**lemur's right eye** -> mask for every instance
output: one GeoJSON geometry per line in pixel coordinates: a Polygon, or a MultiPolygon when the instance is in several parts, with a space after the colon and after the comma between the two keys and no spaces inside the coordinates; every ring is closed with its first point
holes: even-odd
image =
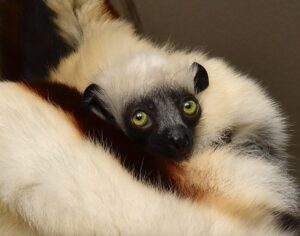
{"type": "Polygon", "coordinates": [[[137,111],[132,117],[131,120],[134,125],[138,127],[143,127],[147,125],[149,121],[149,117],[148,116],[145,112],[141,111],[137,111]]]}

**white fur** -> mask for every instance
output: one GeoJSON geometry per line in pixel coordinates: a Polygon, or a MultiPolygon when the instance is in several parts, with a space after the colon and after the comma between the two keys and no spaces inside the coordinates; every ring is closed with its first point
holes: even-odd
{"type": "Polygon", "coordinates": [[[201,64],[207,69],[210,80],[210,86],[198,96],[204,113],[197,129],[197,136],[195,152],[190,161],[183,164],[187,174],[178,177],[184,185],[193,185],[200,194],[193,204],[168,193],[163,193],[136,181],[102,148],[94,145],[79,135],[66,115],[62,112],[12,84],[2,84],[0,94],[0,138],[1,142],[0,183],[1,220],[6,223],[0,225],[3,234],[19,235],[25,226],[30,236],[30,227],[34,228],[38,234],[47,235],[184,235],[283,235],[274,226],[272,211],[284,211],[297,214],[297,198],[294,184],[287,172],[285,163],[266,159],[263,153],[241,152],[241,144],[254,139],[276,148],[282,161],[286,158],[285,148],[286,138],[284,120],[277,107],[259,86],[248,77],[235,71],[220,59],[209,58],[200,52],[175,51],[165,47],[161,48],[142,38],[138,37],[128,23],[118,20],[112,20],[103,14],[103,1],[90,0],[72,1],[46,0],[47,4],[57,13],[56,22],[64,39],[77,50],[63,60],[51,74],[51,79],[76,87],[82,91],[91,83],[97,83],[105,88],[117,113],[121,104],[118,99],[143,93],[149,89],[163,84],[170,86],[183,85],[191,89],[193,73],[189,66],[195,61],[201,64]],[[231,144],[215,150],[210,145],[219,140],[224,129],[231,129],[233,133],[231,144]],[[264,137],[259,136],[262,130],[267,132],[264,137]]]}
{"type": "MultiPolygon", "coordinates": [[[[38,97],[29,90],[17,84],[7,82],[0,84],[0,145],[1,149],[0,158],[0,235],[6,235],[116,235],[249,235],[294,235],[290,233],[282,233],[276,229],[270,216],[265,216],[251,222],[227,213],[218,206],[212,207],[209,202],[197,202],[193,203],[186,200],[177,198],[174,194],[161,192],[134,179],[118,162],[115,158],[100,146],[94,144],[83,138],[71,121],[69,115],[38,97]]],[[[280,170],[262,161],[260,170],[252,169],[244,171],[248,165],[258,160],[253,159],[248,162],[244,163],[236,155],[232,155],[224,150],[209,154],[207,161],[212,160],[209,168],[218,174],[218,169],[233,163],[229,160],[233,158],[237,172],[242,171],[243,175],[243,182],[251,189],[251,184],[260,186],[250,197],[254,202],[258,202],[265,197],[265,190],[272,196],[271,206],[285,208],[283,199],[278,203],[281,198],[282,190],[292,193],[293,189],[287,186],[282,186],[289,180],[280,177],[280,170]],[[258,178],[260,182],[253,179],[253,175],[261,175],[261,171],[281,178],[272,180],[265,177],[265,180],[258,178]]],[[[228,182],[235,185],[237,173],[228,171],[221,175],[227,176],[228,182]]],[[[206,155],[195,156],[194,160],[201,159],[206,155]]],[[[239,194],[237,200],[242,199],[243,193],[239,194]]]]}

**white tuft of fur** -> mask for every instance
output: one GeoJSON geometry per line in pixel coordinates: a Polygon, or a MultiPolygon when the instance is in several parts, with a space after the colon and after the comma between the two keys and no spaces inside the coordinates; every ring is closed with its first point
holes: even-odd
{"type": "Polygon", "coordinates": [[[66,0],[62,1],[58,0],[43,0],[47,5],[56,15],[54,21],[59,27],[58,33],[62,36],[69,45],[73,47],[77,47],[83,39],[87,30],[90,26],[95,24],[98,20],[103,20],[101,21],[112,18],[105,8],[105,0],[66,0]]]}

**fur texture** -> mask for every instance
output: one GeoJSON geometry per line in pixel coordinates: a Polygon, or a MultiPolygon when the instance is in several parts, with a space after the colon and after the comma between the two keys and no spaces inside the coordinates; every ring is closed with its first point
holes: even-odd
{"type": "Polygon", "coordinates": [[[1,94],[1,132],[3,143],[1,180],[1,202],[3,206],[3,222],[16,222],[9,224],[0,224],[6,230],[15,230],[28,227],[43,235],[92,235],[113,234],[132,235],[139,234],[196,235],[297,235],[298,222],[287,226],[284,222],[292,222],[299,213],[296,188],[287,172],[285,147],[287,139],[284,120],[277,106],[253,80],[237,72],[220,59],[210,58],[199,52],[176,51],[168,47],[160,47],[136,35],[130,25],[124,21],[112,18],[103,5],[104,1],[92,0],[46,0],[47,5],[57,14],[55,20],[61,37],[76,50],[61,61],[57,68],[51,72],[50,78],[77,88],[82,91],[91,83],[96,83],[104,87],[118,112],[119,100],[142,94],[152,88],[182,84],[189,86],[187,79],[191,73],[189,69],[193,62],[198,62],[207,69],[210,79],[210,86],[198,96],[203,111],[201,120],[197,128],[196,146],[192,158],[180,165],[182,172],[170,165],[167,172],[175,180],[177,189],[186,194],[194,203],[178,198],[173,194],[161,192],[137,181],[101,146],[95,146],[78,132],[69,115],[39,99],[23,88],[12,84],[3,84],[1,94]],[[21,121],[19,117],[24,117],[27,122],[21,121]]]}
{"type": "MultiPolygon", "coordinates": [[[[189,80],[192,76],[189,69],[193,62],[198,62],[207,70],[210,80],[210,86],[198,96],[199,101],[203,111],[201,119],[197,128],[194,152],[204,156],[216,148],[223,152],[222,158],[226,161],[227,152],[239,157],[236,161],[232,161],[227,170],[221,170],[235,173],[234,167],[238,160],[243,163],[250,162],[246,169],[258,169],[266,164],[271,168],[281,169],[280,179],[288,181],[286,161],[287,157],[286,150],[287,137],[285,121],[278,107],[260,86],[249,77],[241,74],[226,64],[223,60],[216,58],[208,58],[204,53],[173,50],[169,46],[161,47],[153,44],[148,40],[136,35],[133,29],[128,23],[118,19],[112,19],[103,14],[103,1],[86,0],[79,3],[68,1],[64,1],[77,7],[70,10],[70,14],[76,12],[76,18],[61,13],[69,10],[54,0],[45,1],[57,14],[56,22],[60,33],[70,45],[75,42],[78,46],[76,51],[68,57],[62,60],[58,67],[51,74],[51,79],[62,82],[75,87],[82,91],[91,83],[98,83],[106,92],[115,112],[120,112],[123,101],[145,93],[150,90],[164,86],[168,87],[180,85],[191,86],[189,80]],[[73,24],[79,26],[73,31],[66,31],[62,22],[68,22],[70,29],[73,24]]],[[[192,158],[186,165],[190,168],[187,172],[191,180],[201,181],[204,172],[199,163],[192,158]]],[[[297,214],[297,195],[295,187],[292,194],[284,191],[285,198],[290,199],[282,201],[292,203],[293,214],[297,214]]],[[[274,180],[273,174],[267,175],[268,171],[263,172],[252,181],[260,184],[263,195],[267,192],[264,184],[260,183],[259,179],[274,180]]],[[[221,186],[223,181],[224,186],[228,184],[224,175],[217,184],[209,185],[213,190],[221,186]]],[[[239,185],[252,186],[245,182],[237,176],[239,185]]],[[[254,191],[259,186],[253,187],[248,192],[254,191]]],[[[266,197],[265,202],[271,202],[271,198],[266,197]]],[[[202,192],[211,192],[205,187],[202,192]]],[[[268,183],[276,189],[276,184],[268,183]]],[[[212,176],[208,173],[203,176],[212,176]]],[[[282,184],[288,187],[291,184],[282,184]]],[[[225,191],[229,193],[229,189],[225,191]]],[[[250,198],[247,202],[251,202],[250,198]]]]}
{"type": "Polygon", "coordinates": [[[201,186],[210,189],[206,196],[193,202],[179,198],[174,194],[160,191],[133,178],[107,149],[86,139],[75,124],[77,117],[46,100],[22,84],[3,82],[0,86],[0,137],[1,143],[0,170],[0,229],[1,235],[154,235],[295,235],[295,231],[281,231],[273,211],[293,211],[296,202],[286,196],[294,196],[294,190],[288,178],[275,166],[270,165],[268,161],[242,157],[227,148],[194,156],[193,163],[185,163],[196,169],[193,175],[188,166],[187,176],[182,176],[186,182],[196,181],[197,187],[201,186]],[[249,170],[249,166],[260,166],[249,170]],[[194,176],[198,173],[204,176],[194,176]],[[273,176],[272,180],[266,176],[273,176]]]}

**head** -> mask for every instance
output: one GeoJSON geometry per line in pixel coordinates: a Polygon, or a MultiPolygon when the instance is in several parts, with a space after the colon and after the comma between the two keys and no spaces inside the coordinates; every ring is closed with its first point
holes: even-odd
{"type": "MultiPolygon", "coordinates": [[[[129,138],[144,146],[151,151],[161,154],[175,161],[181,161],[188,158],[193,146],[194,140],[194,130],[200,119],[201,115],[201,108],[197,99],[196,95],[204,90],[208,87],[208,75],[204,67],[197,63],[193,63],[187,70],[186,76],[184,84],[177,82],[183,79],[176,79],[176,83],[166,80],[168,83],[159,82],[154,85],[149,82],[147,89],[147,82],[140,85],[144,88],[142,93],[132,89],[131,95],[127,93],[118,100],[110,97],[114,95],[105,90],[111,86],[102,86],[99,84],[91,84],[85,91],[83,96],[84,104],[95,113],[104,119],[115,124],[123,130],[129,138]],[[118,104],[113,104],[116,100],[118,104]]],[[[185,77],[182,73],[180,77],[185,77]]],[[[124,86],[123,90],[128,89],[124,86]]]]}

